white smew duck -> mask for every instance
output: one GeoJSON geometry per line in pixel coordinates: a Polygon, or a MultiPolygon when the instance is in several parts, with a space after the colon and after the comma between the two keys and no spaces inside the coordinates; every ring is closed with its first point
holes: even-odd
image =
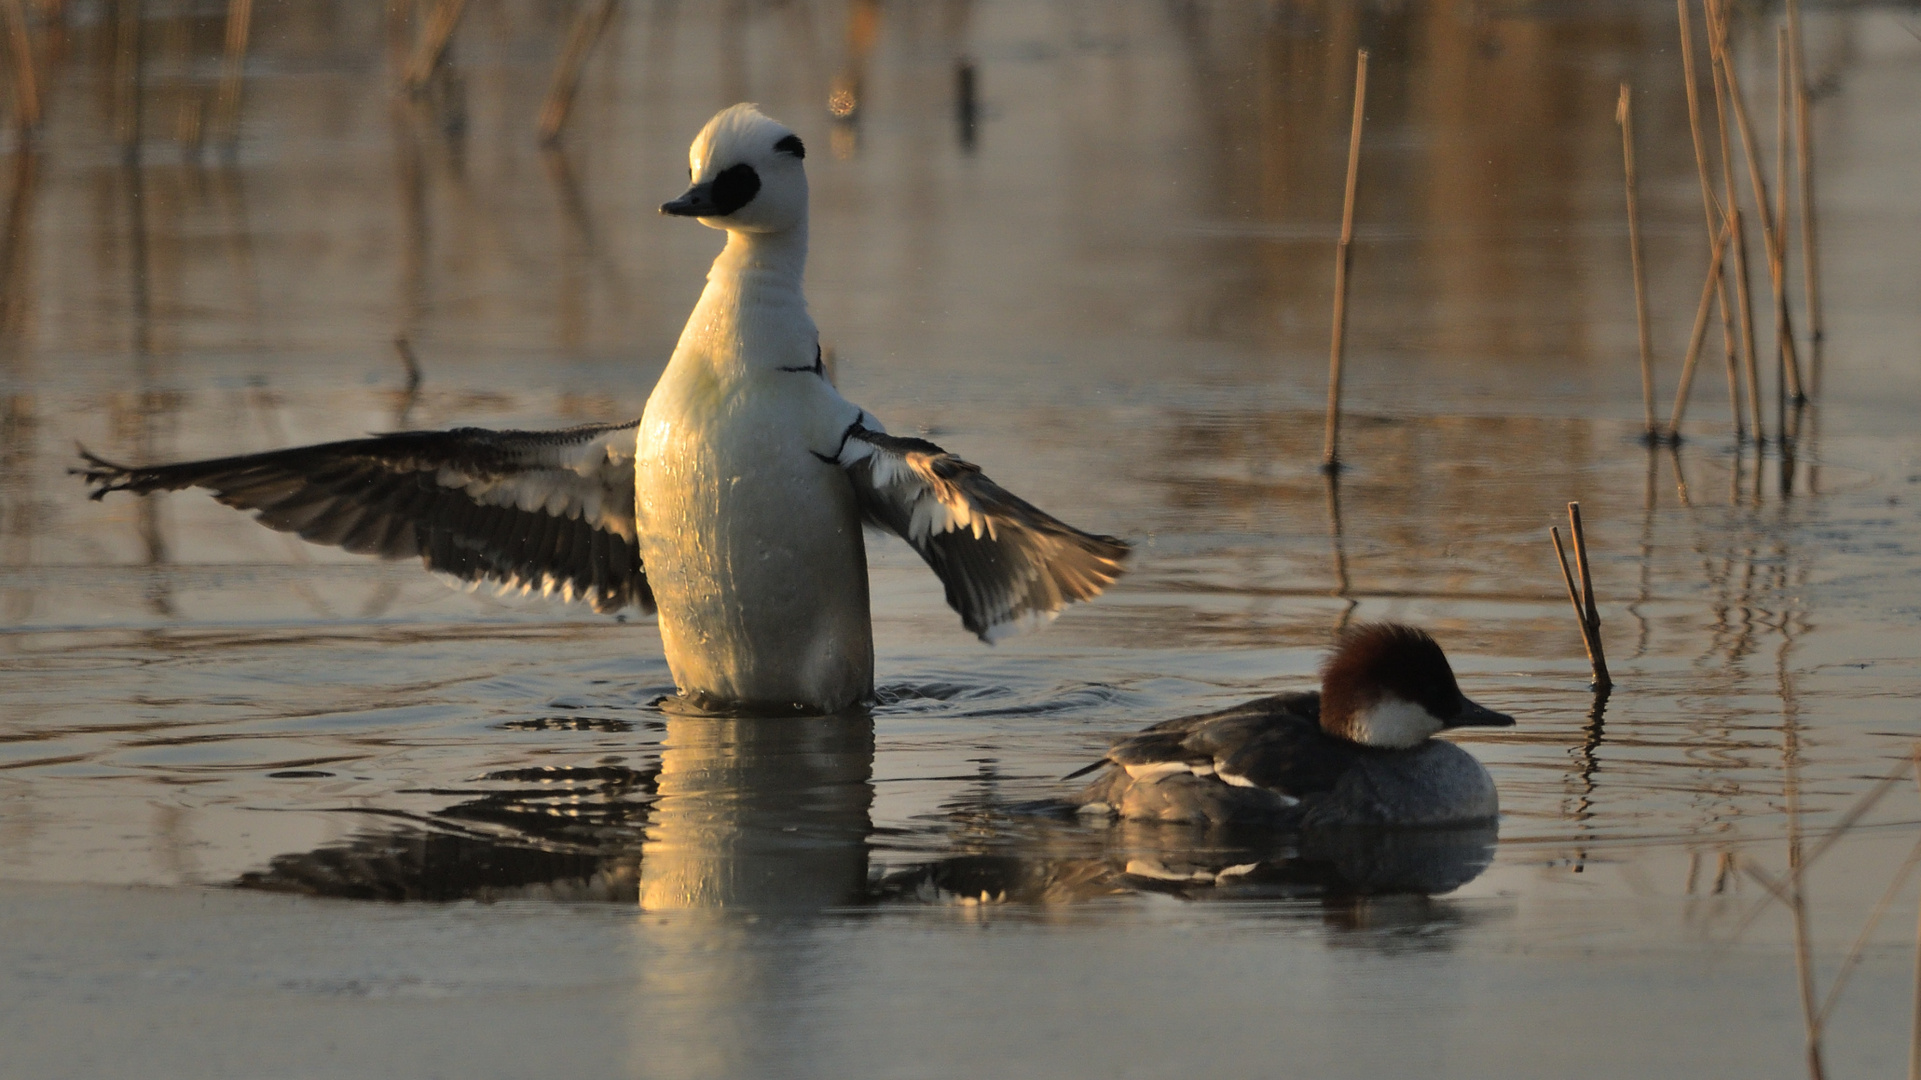
{"type": "Polygon", "coordinates": [[[473,581],[554,591],[604,610],[657,607],[665,656],[681,695],[708,707],[737,711],[839,711],[872,695],[873,659],[862,523],[884,528],[910,542],[939,576],[964,625],[986,641],[1057,614],[1068,602],[1093,598],[1120,574],[1129,548],[1118,539],[1077,531],[999,487],[972,465],[921,439],[889,436],[872,416],[844,399],[828,381],[801,285],[807,252],[808,190],[801,139],[744,103],[716,114],[690,146],[690,190],[660,209],[727,232],[727,241],[639,422],[551,431],[417,431],[220,459],[159,466],[123,466],[84,452],[94,495],[201,487],[267,525],[321,543],[390,558],[420,556],[427,567],[473,581]]]}

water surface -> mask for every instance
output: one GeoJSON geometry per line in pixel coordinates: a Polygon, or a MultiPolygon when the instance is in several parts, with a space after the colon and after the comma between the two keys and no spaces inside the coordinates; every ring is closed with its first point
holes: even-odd
{"type": "MultiPolygon", "coordinates": [[[[1914,750],[1921,668],[1919,365],[1921,42],[1903,8],[1809,12],[1826,335],[1789,453],[1734,441],[1715,330],[1678,450],[1644,448],[1614,97],[1632,82],[1662,414],[1698,298],[1706,247],[1671,9],[1297,4],[624,5],[591,59],[565,139],[543,152],[532,125],[571,10],[507,2],[473,6],[424,98],[392,92],[414,29],[403,7],[318,4],[256,11],[235,139],[218,130],[221,17],[189,6],[69,6],[64,30],[37,25],[48,117],[37,141],[8,143],[0,354],[0,1038],[26,1075],[92,1075],[137,1059],[150,1076],[517,1075],[558,1066],[623,1075],[1148,1075],[1290,1071],[1328,1075],[1796,1075],[1806,1070],[1792,921],[1746,867],[1783,878],[1794,836],[1819,837],[1914,750]],[[113,458],[186,459],[414,426],[544,427],[636,416],[698,291],[719,235],[653,211],[683,183],[685,142],[717,107],[746,98],[802,131],[815,198],[809,293],[844,391],[899,431],[932,437],[1063,519],[1140,544],[1132,574],[1044,632],[985,648],[968,637],[911,550],[870,537],[880,694],[870,716],[793,723],[699,718],[676,710],[652,622],[452,588],[411,566],[370,563],[269,532],[196,493],[90,503],[69,469],[76,440],[113,458]],[[1463,737],[1501,787],[1500,831],[1319,850],[1284,839],[1089,825],[1026,813],[1121,731],[1305,682],[1337,626],[1385,617],[1430,627],[1472,694],[1521,723],[1463,737]],[[1373,51],[1348,354],[1347,470],[1332,493],[1318,468],[1333,253],[1356,46],[1373,51]],[[1598,709],[1545,531],[1583,503],[1616,691],[1598,709]],[[980,88],[971,126],[954,100],[963,62],[980,88]],[[423,379],[411,390],[394,337],[411,342],[423,379]]],[[[1902,783],[1808,872],[1810,950],[1822,994],[1917,836],[1921,795],[1902,783]]],[[[1913,1006],[1910,882],[1836,1005],[1823,1050],[1832,1075],[1891,1075],[1906,1057],[1913,1006]]],[[[1774,22],[1757,15],[1734,28],[1743,82],[1772,168],[1774,22]]],[[[1758,326],[1773,325],[1757,257],[1758,326]]]]}

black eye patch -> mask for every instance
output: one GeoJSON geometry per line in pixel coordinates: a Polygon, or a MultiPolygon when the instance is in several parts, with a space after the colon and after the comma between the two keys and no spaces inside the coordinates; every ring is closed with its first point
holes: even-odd
{"type": "Polygon", "coordinates": [[[789,153],[798,158],[805,158],[805,146],[797,135],[790,134],[777,141],[774,147],[774,151],[789,153]]]}
{"type": "Polygon", "coordinates": [[[761,183],[755,170],[743,162],[723,170],[713,179],[711,188],[714,210],[712,216],[723,217],[734,213],[752,200],[760,189],[761,183]]]}

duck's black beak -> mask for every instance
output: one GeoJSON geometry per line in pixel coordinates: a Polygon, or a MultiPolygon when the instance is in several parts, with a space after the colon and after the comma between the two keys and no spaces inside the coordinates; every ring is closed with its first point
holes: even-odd
{"type": "Polygon", "coordinates": [[[713,186],[711,181],[692,185],[680,198],[662,204],[659,209],[663,215],[695,217],[717,216],[719,209],[713,197],[713,186]]]}
{"type": "Polygon", "coordinates": [[[1514,717],[1489,709],[1463,697],[1461,710],[1453,717],[1447,720],[1445,726],[1449,728],[1467,726],[1506,727],[1515,725],[1514,717]]]}

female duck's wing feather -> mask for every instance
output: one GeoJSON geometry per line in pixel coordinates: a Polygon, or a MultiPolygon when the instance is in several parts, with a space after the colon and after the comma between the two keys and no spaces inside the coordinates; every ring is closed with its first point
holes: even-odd
{"type": "Polygon", "coordinates": [[[651,612],[654,602],[640,562],[634,519],[635,422],[622,425],[593,425],[552,432],[492,431],[471,428],[406,432],[271,452],[159,466],[123,466],[81,450],[87,466],[73,470],[94,485],[93,499],[121,489],[139,494],[201,486],[227,505],[256,512],[256,521],[313,542],[392,559],[419,556],[428,568],[475,582],[487,581],[587,600],[600,612],[632,605],[651,612]]]}
{"type": "Polygon", "coordinates": [[[1366,750],[1328,735],[1319,728],[1319,693],[1299,692],[1260,698],[1228,709],[1166,721],[1116,741],[1105,758],[1063,779],[1071,779],[1107,765],[1119,767],[1138,780],[1181,771],[1217,776],[1227,784],[1271,790],[1297,799],[1330,790],[1366,750]]]}
{"type": "Polygon", "coordinates": [[[890,436],[866,425],[863,417],[847,430],[835,459],[853,480],[864,515],[873,524],[893,532],[913,546],[944,583],[948,603],[959,612],[966,627],[988,642],[1054,617],[1067,603],[1095,598],[1121,574],[1130,546],[1114,537],[1085,533],[1061,522],[997,485],[975,466],[922,439],[890,436]]]}

